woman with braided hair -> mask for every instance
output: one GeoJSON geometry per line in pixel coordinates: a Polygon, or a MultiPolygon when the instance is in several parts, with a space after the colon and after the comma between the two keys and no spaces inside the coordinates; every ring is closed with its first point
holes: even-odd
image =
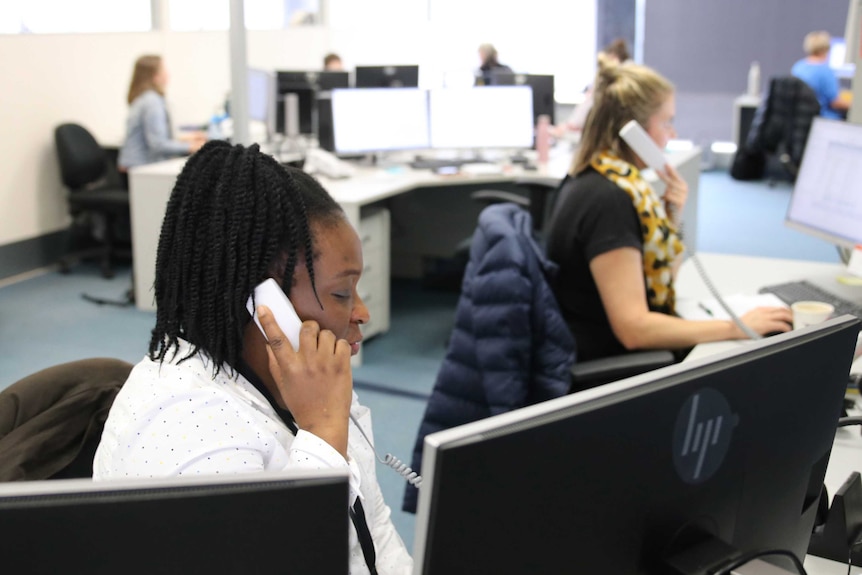
{"type": "Polygon", "coordinates": [[[376,478],[374,454],[361,432],[371,437],[370,414],[353,393],[350,357],[359,350],[361,324],[369,320],[368,310],[356,291],[363,264],[360,240],[339,206],[314,178],[297,169],[286,168],[254,146],[246,147],[214,140],[191,157],[178,178],[167,206],[158,246],[155,279],[156,321],[146,358],[136,365],[111,409],[94,462],[94,479],[240,473],[291,468],[348,468],[350,475],[352,516],[350,573],[412,573],[412,561],[392,524],[376,478]],[[302,319],[299,350],[295,352],[265,306],[257,308],[266,339],[246,311],[246,302],[258,284],[270,277],[276,279],[302,319]]]}

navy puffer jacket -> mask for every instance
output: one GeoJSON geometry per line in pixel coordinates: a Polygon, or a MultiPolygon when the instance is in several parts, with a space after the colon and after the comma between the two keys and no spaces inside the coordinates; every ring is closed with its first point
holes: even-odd
{"type": "MultiPolygon", "coordinates": [[[[456,312],[455,326],[420,427],[413,454],[412,468],[420,472],[424,438],[428,434],[564,395],[570,390],[569,371],[575,360],[575,342],[565,323],[547,280],[556,270],[556,265],[545,258],[543,251],[533,237],[531,217],[528,212],[513,204],[496,204],[483,209],[472,241],[470,255],[456,312]]],[[[408,484],[403,503],[404,511],[416,512],[417,489],[408,484]]]]}

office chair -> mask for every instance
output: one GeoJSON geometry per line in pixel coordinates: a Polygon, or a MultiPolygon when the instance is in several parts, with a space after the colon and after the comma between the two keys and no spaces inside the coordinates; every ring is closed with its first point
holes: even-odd
{"type": "MultiPolygon", "coordinates": [[[[417,436],[411,467],[420,474],[425,435],[523,407],[671,364],[675,359],[670,351],[641,352],[577,363],[575,341],[566,324],[548,281],[558,266],[547,259],[538,241],[530,213],[516,203],[500,203],[483,208],[473,240],[456,312],[456,322],[417,436]]],[[[403,503],[404,511],[415,512],[417,489],[408,484],[403,503]]]]}
{"type": "Polygon", "coordinates": [[[93,460],[110,407],[133,367],[130,363],[115,359],[94,358],[70,362],[43,369],[14,383],[0,393],[0,481],[36,480],[58,478],[91,477],[93,460]]]}
{"type": "Polygon", "coordinates": [[[59,263],[61,273],[67,273],[75,261],[87,258],[100,258],[102,275],[106,278],[114,277],[112,261],[118,256],[132,257],[130,249],[117,249],[117,230],[129,221],[129,190],[121,184],[118,177],[113,183],[108,177],[110,165],[107,152],[99,145],[89,131],[77,124],[68,123],[57,126],[54,132],[55,145],[59,162],[61,178],[68,191],[69,212],[73,219],[69,252],[59,263]],[[75,236],[83,233],[93,239],[92,227],[94,215],[104,221],[104,231],[96,246],[78,251],[74,250],[75,236]]]}
{"type": "Polygon", "coordinates": [[[770,160],[777,160],[780,167],[779,174],[791,181],[795,181],[813,120],[820,112],[820,104],[812,88],[802,80],[791,75],[771,78],[767,94],[756,113],[743,144],[734,157],[730,173],[733,178],[739,180],[757,180],[770,173],[770,183],[774,181],[776,171],[769,169],[770,160]]]}

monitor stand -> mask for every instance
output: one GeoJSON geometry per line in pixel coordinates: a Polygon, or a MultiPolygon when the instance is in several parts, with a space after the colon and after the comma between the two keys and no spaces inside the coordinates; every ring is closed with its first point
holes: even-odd
{"type": "Polygon", "coordinates": [[[827,513],[825,522],[813,531],[808,550],[809,554],[844,563],[850,558],[853,565],[862,566],[862,547],[855,547],[862,539],[862,483],[859,472],[854,472],[837,491],[833,499],[832,504],[827,513]]]}
{"type": "MultiPolygon", "coordinates": [[[[664,572],[676,575],[707,575],[715,573],[731,573],[737,575],[790,575],[798,572],[783,568],[757,558],[747,561],[729,571],[725,571],[738,562],[744,560],[744,554],[737,549],[718,538],[699,529],[688,529],[681,534],[680,541],[685,540],[684,544],[664,560],[664,572]]],[[[785,557],[784,560],[788,565],[791,561],[785,557]]]]}

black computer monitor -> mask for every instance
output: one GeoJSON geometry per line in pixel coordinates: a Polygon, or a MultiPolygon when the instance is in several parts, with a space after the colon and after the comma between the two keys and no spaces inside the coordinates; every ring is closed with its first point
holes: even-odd
{"type": "Polygon", "coordinates": [[[357,66],[355,70],[355,87],[359,88],[412,87],[418,87],[419,71],[419,65],[388,65],[386,66],[357,66]]]}
{"type": "Polygon", "coordinates": [[[297,132],[303,134],[316,134],[316,127],[317,100],[321,92],[325,92],[338,88],[346,88],[350,85],[348,72],[328,71],[277,71],[276,76],[277,92],[278,98],[276,112],[276,130],[280,133],[288,133],[287,118],[285,111],[285,99],[288,94],[296,95],[298,102],[298,127],[297,132]]]}
{"type": "Polygon", "coordinates": [[[840,246],[850,248],[862,243],[862,200],[859,193],[859,183],[862,179],[862,126],[844,121],[815,118],[812,124],[784,223],[789,227],[840,246]]]}
{"type": "Polygon", "coordinates": [[[345,574],[348,570],[348,479],[345,473],[330,471],[295,471],[287,472],[235,475],[227,477],[119,480],[97,482],[87,479],[17,482],[0,485],[0,546],[4,573],[85,573],[93,575],[137,575],[195,573],[245,574],[250,573],[320,573],[345,574]]]}
{"type": "Polygon", "coordinates": [[[423,575],[450,573],[611,573],[625,575],[674,572],[661,568],[669,558],[689,550],[698,554],[695,542],[706,541],[742,552],[784,548],[804,558],[810,536],[847,383],[860,320],[845,316],[814,326],[739,346],[733,351],[673,366],[427,436],[423,459],[414,558],[423,575]]]}
{"type": "Polygon", "coordinates": [[[527,85],[531,87],[533,91],[533,110],[535,123],[540,115],[545,115],[549,116],[551,124],[555,123],[554,75],[521,74],[507,73],[495,73],[493,76],[493,85],[527,85]]]}

